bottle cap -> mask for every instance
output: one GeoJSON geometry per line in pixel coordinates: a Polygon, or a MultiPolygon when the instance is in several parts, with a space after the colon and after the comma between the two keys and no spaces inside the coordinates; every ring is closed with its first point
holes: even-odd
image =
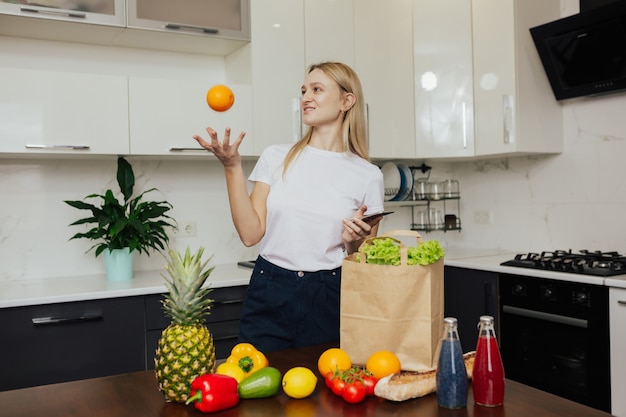
{"type": "Polygon", "coordinates": [[[445,318],[444,319],[444,323],[449,325],[453,325],[456,326],[457,324],[457,318],[453,317],[447,317],[445,318]]]}
{"type": "Polygon", "coordinates": [[[480,324],[493,324],[494,322],[494,318],[493,316],[483,315],[484,316],[480,316],[480,324]]]}

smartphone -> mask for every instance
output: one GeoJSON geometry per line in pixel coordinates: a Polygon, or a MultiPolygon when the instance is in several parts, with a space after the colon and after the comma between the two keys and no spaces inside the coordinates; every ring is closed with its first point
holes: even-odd
{"type": "Polygon", "coordinates": [[[365,217],[360,218],[360,220],[369,224],[371,222],[375,219],[379,217],[386,216],[386,215],[394,213],[393,211],[385,211],[377,213],[376,213],[364,216],[365,217]]]}

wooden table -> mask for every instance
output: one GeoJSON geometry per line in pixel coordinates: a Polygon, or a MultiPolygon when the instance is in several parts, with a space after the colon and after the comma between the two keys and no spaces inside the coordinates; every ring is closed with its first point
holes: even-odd
{"type": "MultiPolygon", "coordinates": [[[[404,416],[487,417],[591,417],[610,416],[608,414],[509,380],[506,381],[505,402],[502,407],[488,408],[474,405],[470,387],[468,397],[468,408],[456,410],[443,409],[438,406],[435,394],[402,402],[394,402],[375,397],[367,398],[362,404],[350,405],[331,393],[320,378],[316,391],[311,397],[299,400],[291,399],[281,392],[272,398],[252,400],[242,400],[237,407],[210,415],[218,417],[312,417],[355,416],[364,417],[404,416]]],[[[191,405],[166,403],[158,390],[154,370],[127,374],[0,392],[0,417],[170,417],[203,416],[191,405]]],[[[284,372],[293,366],[306,366],[317,372],[317,358],[328,346],[314,346],[282,352],[274,352],[267,355],[271,365],[284,372]]]]}

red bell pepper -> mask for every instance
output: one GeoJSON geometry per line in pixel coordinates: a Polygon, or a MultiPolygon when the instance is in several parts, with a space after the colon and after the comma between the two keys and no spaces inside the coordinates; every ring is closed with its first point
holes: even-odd
{"type": "Polygon", "coordinates": [[[193,402],[196,409],[202,412],[208,413],[222,410],[236,406],[239,402],[238,387],[238,381],[234,378],[226,375],[216,374],[204,374],[197,377],[192,381],[190,395],[185,404],[193,402]]]}

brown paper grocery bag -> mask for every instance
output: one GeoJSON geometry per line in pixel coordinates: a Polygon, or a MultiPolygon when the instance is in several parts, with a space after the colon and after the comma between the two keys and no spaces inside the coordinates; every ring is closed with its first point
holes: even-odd
{"type": "MultiPolygon", "coordinates": [[[[436,352],[441,334],[444,315],[444,277],[443,258],[431,265],[407,265],[407,247],[400,241],[394,238],[400,247],[401,257],[401,266],[366,264],[363,249],[378,237],[365,240],[360,249],[360,262],[356,261],[356,253],[345,258],[342,265],[341,299],[340,312],[340,347],[350,355],[353,364],[365,364],[368,357],[376,351],[385,350],[394,352],[401,361],[402,369],[412,371],[436,367],[436,352]]],[[[391,231],[382,236],[413,236],[417,238],[417,245],[421,243],[422,237],[416,231],[391,231]]]]}

